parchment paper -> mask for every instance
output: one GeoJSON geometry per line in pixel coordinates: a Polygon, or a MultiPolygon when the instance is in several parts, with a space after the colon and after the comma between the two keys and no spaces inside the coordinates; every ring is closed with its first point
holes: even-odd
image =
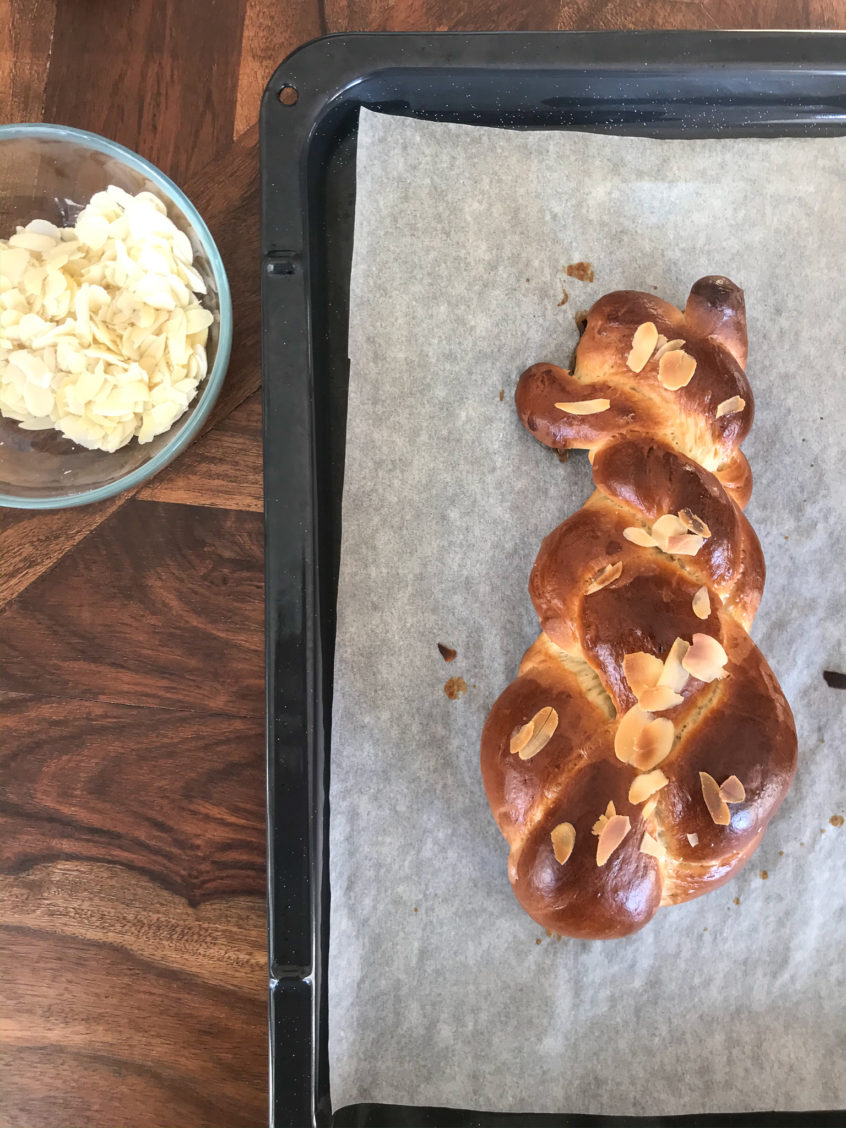
{"type": "Polygon", "coordinates": [[[844,835],[829,819],[845,811],[842,767],[843,692],[825,686],[822,669],[845,669],[840,605],[845,544],[842,474],[846,140],[834,139],[662,141],[558,132],[518,133],[361,113],[350,341],[351,370],[331,756],[331,932],[329,978],[330,1068],[333,1106],[368,1100],[508,1110],[644,1114],[843,1107],[846,1102],[844,995],[844,835]],[[750,865],[726,887],[684,906],[662,909],[644,931],[621,941],[552,940],[517,907],[506,874],[507,848],[489,813],[478,766],[480,729],[491,706],[539,630],[527,593],[528,574],[542,538],[586,499],[592,485],[584,453],[562,464],[519,426],[512,399],[518,373],[535,360],[567,363],[578,336],[573,315],[612,288],[646,289],[683,306],[691,283],[706,273],[725,273],[746,290],[756,422],[745,446],[756,480],[748,514],[763,544],[769,577],[753,632],[795,709],[801,760],[795,783],[750,865]],[[591,285],[565,276],[562,268],[581,259],[594,265],[591,285]],[[448,700],[443,685],[453,675],[467,680],[467,696],[448,700]],[[446,665],[436,643],[456,648],[456,661],[446,665]]]}

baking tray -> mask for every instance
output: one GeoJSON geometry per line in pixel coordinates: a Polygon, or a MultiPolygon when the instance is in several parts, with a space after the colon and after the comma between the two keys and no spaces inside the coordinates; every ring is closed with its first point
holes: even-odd
{"type": "Polygon", "coordinates": [[[361,34],[327,36],[299,48],[277,69],[264,94],[261,113],[262,275],[267,645],[268,856],[271,1085],[270,1118],[275,1128],[322,1126],[472,1128],[586,1126],[593,1128],[666,1125],[813,1126],[844,1124],[842,1112],[766,1113],[649,1118],[499,1114],[445,1109],[363,1105],[331,1110],[327,1044],[329,753],[348,374],[347,325],[354,214],[356,133],[359,107],[434,120],[514,128],[585,129],[660,137],[830,135],[846,133],[846,33],[720,32],[361,34]]]}

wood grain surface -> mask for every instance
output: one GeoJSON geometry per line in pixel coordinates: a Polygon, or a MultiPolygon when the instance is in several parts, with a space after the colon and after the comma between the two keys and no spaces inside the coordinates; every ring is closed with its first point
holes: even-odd
{"type": "Polygon", "coordinates": [[[0,595],[3,673],[0,910],[3,984],[0,1128],[255,1128],[267,1118],[261,466],[258,120],[260,95],[274,67],[294,48],[316,35],[349,30],[399,30],[846,27],[842,0],[301,0],[0,0],[0,121],[45,120],[90,128],[141,152],[179,182],[205,217],[221,249],[232,287],[236,324],[231,367],[208,428],[188,452],[136,493],[83,509],[41,514],[3,511],[0,595]]]}

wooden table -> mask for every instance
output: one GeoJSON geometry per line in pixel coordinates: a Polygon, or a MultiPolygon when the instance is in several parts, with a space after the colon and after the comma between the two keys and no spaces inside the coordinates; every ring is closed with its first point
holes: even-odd
{"type": "Polygon", "coordinates": [[[263,615],[258,254],[259,206],[257,124],[260,94],[275,65],[300,43],[327,32],[374,30],[846,27],[843,0],[498,0],[405,0],[29,0],[0,0],[0,120],[60,122],[97,131],[145,155],[179,183],[205,216],[222,252],[234,293],[235,338],[230,371],[210,428],[177,462],[140,490],[94,506],[44,514],[3,511],[0,592],[3,673],[2,1094],[0,1125],[18,1128],[248,1128],[265,1123],[267,1100],[263,702],[263,615]]]}

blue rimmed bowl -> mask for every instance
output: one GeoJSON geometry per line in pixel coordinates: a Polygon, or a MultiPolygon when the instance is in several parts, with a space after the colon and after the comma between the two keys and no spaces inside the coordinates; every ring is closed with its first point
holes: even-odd
{"type": "Polygon", "coordinates": [[[220,254],[201,216],[181,190],[146,159],[109,140],[87,131],[49,124],[0,125],[0,237],[7,238],[21,225],[39,217],[60,226],[70,226],[93,194],[114,184],[133,194],[146,189],[164,202],[171,220],[192,242],[195,266],[208,289],[200,302],[215,316],[207,340],[208,374],[192,404],[170,429],[143,446],[135,439],[114,453],[85,449],[54,431],[23,431],[15,421],[0,417],[0,505],[32,509],[62,508],[99,501],[139,485],[173,460],[201,430],[220,391],[228,365],[232,338],[232,311],[229,287],[220,254]]]}

